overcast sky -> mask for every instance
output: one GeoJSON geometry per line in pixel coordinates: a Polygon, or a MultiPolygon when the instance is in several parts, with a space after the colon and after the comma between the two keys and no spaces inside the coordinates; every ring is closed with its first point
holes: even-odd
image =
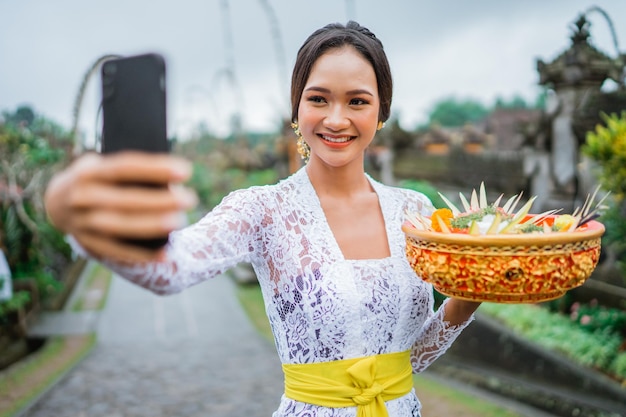
{"type": "MultiPolygon", "coordinates": [[[[395,83],[393,109],[407,129],[425,121],[428,111],[438,99],[451,96],[476,99],[490,106],[498,95],[506,99],[518,94],[532,101],[538,93],[536,59],[551,60],[569,46],[570,27],[580,13],[595,5],[606,11],[614,22],[620,49],[626,53],[626,0],[526,0],[522,1],[496,0],[314,0],[116,0],[100,1],[74,0],[0,0],[0,110],[13,111],[19,105],[30,104],[37,112],[70,127],[73,102],[83,75],[97,58],[109,53],[127,55],[148,52],[161,52],[168,62],[168,123],[171,132],[187,132],[201,121],[218,133],[223,133],[231,116],[240,111],[246,129],[276,130],[281,118],[289,115],[287,94],[290,74],[297,49],[311,32],[328,23],[355,20],[368,27],[383,41],[391,64],[395,83]],[[280,59],[263,3],[272,5],[278,20],[284,59],[280,59]],[[239,92],[217,76],[230,60],[234,62],[239,92]],[[226,34],[224,4],[228,4],[233,49],[225,48],[230,42],[226,34]]],[[[93,77],[79,122],[88,136],[96,129],[96,113],[99,96],[99,77],[93,77]]],[[[617,56],[607,22],[600,13],[589,14],[594,44],[610,56],[617,56]]]]}

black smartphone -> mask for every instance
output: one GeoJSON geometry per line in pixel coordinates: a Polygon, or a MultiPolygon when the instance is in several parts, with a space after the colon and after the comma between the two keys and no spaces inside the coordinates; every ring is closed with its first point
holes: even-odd
{"type": "MultiPolygon", "coordinates": [[[[118,58],[105,61],[101,67],[102,119],[101,153],[106,154],[127,150],[132,150],[156,153],[169,153],[170,146],[167,136],[166,107],[166,67],[164,58],[158,54],[150,53],[141,55],[118,58]]],[[[163,247],[169,241],[166,237],[151,239],[129,239],[129,243],[153,249],[163,247]]],[[[149,187],[155,185],[143,183],[139,185],[149,187]]]]}
{"type": "Polygon", "coordinates": [[[164,58],[158,54],[146,54],[109,60],[101,66],[103,127],[101,149],[103,153],[109,153],[125,150],[134,150],[150,152],[169,152],[169,143],[167,138],[166,117],[166,71],[164,58]]]}

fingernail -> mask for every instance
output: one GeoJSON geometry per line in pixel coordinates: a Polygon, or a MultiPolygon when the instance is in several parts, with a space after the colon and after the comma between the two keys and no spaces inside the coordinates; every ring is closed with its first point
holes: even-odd
{"type": "Polygon", "coordinates": [[[184,180],[190,177],[192,172],[192,166],[189,162],[182,160],[177,160],[172,163],[171,168],[174,175],[178,178],[184,180]]]}
{"type": "Polygon", "coordinates": [[[172,213],[174,214],[169,214],[163,217],[163,223],[164,227],[168,230],[172,230],[179,229],[187,225],[187,216],[183,213],[172,213]]]}
{"type": "Polygon", "coordinates": [[[191,190],[179,185],[175,185],[171,187],[172,192],[174,193],[179,205],[179,207],[184,208],[190,208],[195,206],[198,202],[196,194],[191,190]]]}

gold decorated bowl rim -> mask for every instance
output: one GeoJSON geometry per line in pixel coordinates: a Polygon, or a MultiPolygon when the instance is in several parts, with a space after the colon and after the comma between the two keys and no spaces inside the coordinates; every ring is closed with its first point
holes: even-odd
{"type": "Polygon", "coordinates": [[[515,234],[473,235],[458,233],[447,233],[419,230],[406,223],[402,225],[402,229],[405,234],[416,239],[434,243],[455,244],[470,246],[544,246],[574,243],[599,238],[604,234],[605,228],[603,224],[597,221],[593,220],[584,225],[578,230],[571,232],[537,233],[515,234]]]}

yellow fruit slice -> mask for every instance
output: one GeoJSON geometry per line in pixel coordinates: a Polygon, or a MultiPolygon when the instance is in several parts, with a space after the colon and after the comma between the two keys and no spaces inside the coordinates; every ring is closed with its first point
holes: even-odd
{"type": "Polygon", "coordinates": [[[554,228],[558,231],[568,231],[574,224],[577,220],[574,216],[567,214],[563,214],[565,215],[559,215],[555,220],[554,224],[554,228]]]}

